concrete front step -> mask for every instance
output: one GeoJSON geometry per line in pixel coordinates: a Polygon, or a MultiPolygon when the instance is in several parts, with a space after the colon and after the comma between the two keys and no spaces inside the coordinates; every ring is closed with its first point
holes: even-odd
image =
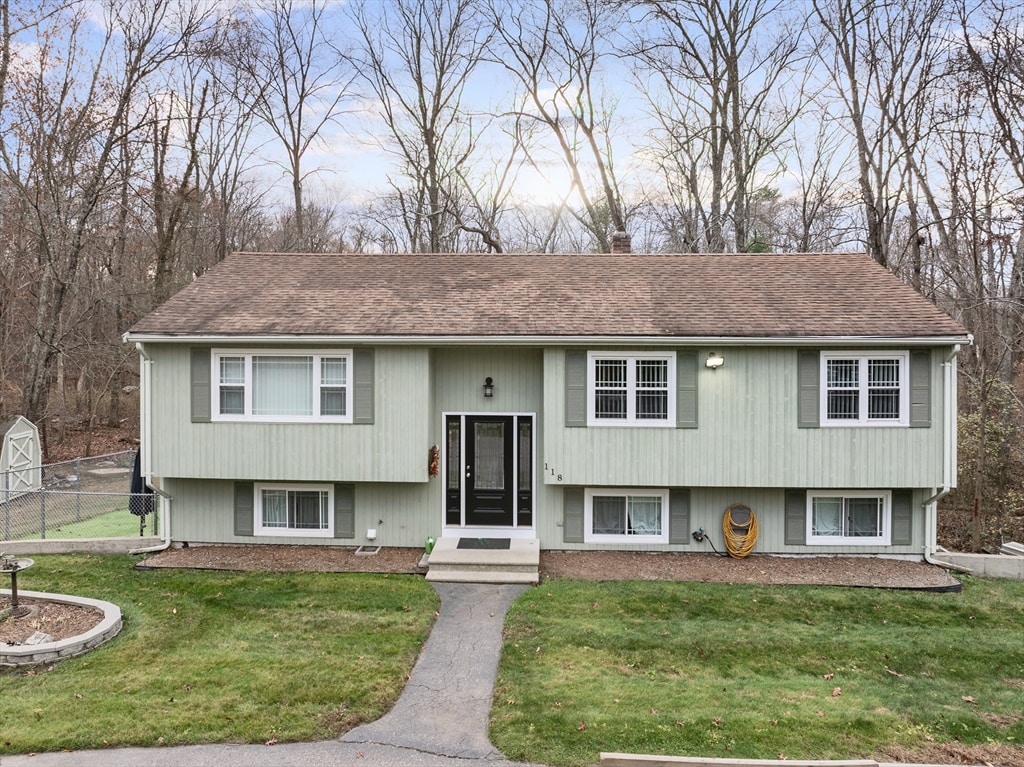
{"type": "Polygon", "coordinates": [[[532,573],[519,571],[480,570],[476,571],[454,570],[444,570],[430,569],[426,575],[426,580],[436,582],[481,583],[506,584],[535,584],[538,580],[538,575],[536,571],[532,573]]]}
{"type": "MultiPolygon", "coordinates": [[[[535,539],[510,539],[508,549],[458,549],[459,538],[446,537],[438,540],[428,559],[427,580],[447,582],[512,583],[536,583],[539,579],[539,542],[535,539]]],[[[493,537],[501,537],[498,532],[493,537]]]]}

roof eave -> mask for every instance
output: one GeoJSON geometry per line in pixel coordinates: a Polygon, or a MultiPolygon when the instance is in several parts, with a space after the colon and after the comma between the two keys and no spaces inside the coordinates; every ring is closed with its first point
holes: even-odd
{"type": "Polygon", "coordinates": [[[646,346],[801,346],[854,345],[867,346],[956,346],[973,344],[972,334],[925,336],[865,336],[847,335],[787,336],[690,336],[604,335],[372,335],[361,334],[343,335],[257,334],[250,335],[133,333],[129,331],[123,335],[124,342],[143,343],[251,344],[338,345],[371,345],[380,346],[413,345],[478,346],[486,345],[507,346],[581,346],[606,345],[627,346],[641,343],[646,346]]]}

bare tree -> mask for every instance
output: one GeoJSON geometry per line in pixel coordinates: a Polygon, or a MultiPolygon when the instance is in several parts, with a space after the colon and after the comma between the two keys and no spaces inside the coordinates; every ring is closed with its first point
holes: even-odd
{"type": "Polygon", "coordinates": [[[833,73],[836,94],[846,110],[845,121],[851,130],[856,152],[861,205],[863,209],[867,253],[879,263],[890,268],[893,255],[893,233],[900,206],[910,195],[906,185],[918,141],[923,139],[923,116],[940,63],[937,57],[945,0],[901,0],[895,3],[872,0],[815,0],[814,7],[818,30],[815,48],[827,70],[833,73]]]}
{"type": "Polygon", "coordinates": [[[322,140],[324,131],[338,119],[355,76],[343,46],[339,44],[338,31],[344,28],[336,5],[326,0],[262,0],[247,8],[233,30],[229,58],[241,74],[239,96],[276,138],[285,156],[282,168],[290,180],[296,241],[289,244],[291,248],[308,249],[305,215],[304,184],[307,178],[321,169],[304,168],[303,162],[309,150],[322,140]]]}
{"type": "Polygon", "coordinates": [[[177,57],[208,21],[197,9],[170,2],[115,2],[104,6],[106,35],[99,46],[83,41],[87,8],[60,11],[35,28],[38,47],[21,50],[16,73],[9,69],[3,112],[5,140],[0,145],[0,154],[10,190],[24,213],[22,222],[28,229],[22,256],[32,264],[35,286],[32,337],[26,360],[22,396],[24,413],[32,420],[42,421],[46,414],[53,370],[61,359],[70,330],[77,326],[66,314],[78,293],[81,270],[93,257],[95,243],[102,234],[107,202],[118,184],[112,182],[118,163],[118,147],[126,135],[134,135],[147,126],[146,117],[135,113],[141,84],[177,57]]]}
{"type": "Polygon", "coordinates": [[[1020,98],[1024,90],[1024,10],[1020,5],[995,1],[981,4],[973,13],[964,1],[957,4],[957,14],[961,31],[962,51],[971,81],[979,86],[984,95],[993,124],[993,133],[1001,148],[1003,156],[1017,181],[1016,199],[1011,199],[1016,209],[1018,226],[1010,278],[1009,306],[1013,314],[1013,345],[1009,368],[1013,370],[1017,361],[1024,355],[1024,99],[1020,98]]]}
{"type": "MultiPolygon", "coordinates": [[[[497,32],[491,55],[519,84],[521,91],[515,113],[544,127],[555,144],[554,153],[569,176],[572,193],[580,200],[581,212],[569,209],[589,234],[599,251],[610,251],[612,232],[628,230],[627,215],[615,169],[613,143],[615,101],[602,91],[601,77],[604,60],[613,54],[603,32],[615,29],[619,14],[596,0],[587,0],[569,5],[537,0],[523,4],[502,0],[491,0],[490,13],[497,32]]],[[[531,161],[536,165],[542,148],[535,144],[531,149],[531,161]]]]}
{"type": "MultiPolygon", "coordinates": [[[[463,187],[484,120],[464,109],[463,94],[488,42],[489,30],[474,9],[474,0],[389,0],[376,5],[357,4],[352,12],[362,39],[359,70],[378,103],[389,138],[386,146],[400,161],[399,176],[389,182],[406,226],[410,246],[413,251],[438,253],[457,249],[458,230],[468,230],[462,206],[463,187]]],[[[500,249],[496,232],[476,226],[476,232],[493,249],[500,249]]]]}
{"type": "Polygon", "coordinates": [[[639,0],[633,5],[644,14],[638,43],[631,49],[640,65],[638,81],[647,96],[656,127],[651,133],[652,153],[684,228],[683,249],[713,252],[746,249],[750,233],[750,198],[772,172],[765,163],[780,150],[787,130],[801,108],[802,89],[795,70],[803,20],[794,14],[785,0],[639,0]],[[790,104],[778,97],[785,89],[792,93],[790,104]]]}

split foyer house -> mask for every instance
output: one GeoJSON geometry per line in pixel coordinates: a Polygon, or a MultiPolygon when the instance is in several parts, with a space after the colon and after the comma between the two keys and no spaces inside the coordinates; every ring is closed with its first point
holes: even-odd
{"type": "Polygon", "coordinates": [[[971,339],[960,325],[868,257],[857,254],[613,255],[325,255],[236,253],[132,326],[125,338],[136,344],[142,359],[143,474],[169,497],[169,535],[176,542],[421,546],[426,538],[496,537],[532,541],[541,549],[711,550],[692,534],[702,528],[721,551],[723,513],[737,503],[752,509],[759,525],[754,553],[900,555],[919,559],[935,549],[935,503],[956,481],[956,352],[971,339]]]}

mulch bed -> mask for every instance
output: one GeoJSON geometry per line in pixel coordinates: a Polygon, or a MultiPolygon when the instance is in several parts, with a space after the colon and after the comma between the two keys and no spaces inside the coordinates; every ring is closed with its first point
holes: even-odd
{"type": "MultiPolygon", "coordinates": [[[[542,551],[540,558],[541,579],[561,577],[595,580],[664,580],[731,583],[827,585],[944,590],[955,590],[961,584],[944,569],[920,562],[874,557],[789,557],[753,555],[743,560],[703,553],[681,553],[612,551],[562,552],[542,551]]],[[[151,556],[141,563],[142,567],[170,567],[207,569],[328,572],[374,572],[424,574],[427,568],[419,567],[423,549],[384,547],[374,556],[359,556],[353,548],[266,544],[262,545],[211,545],[174,548],[151,556]]]]}

